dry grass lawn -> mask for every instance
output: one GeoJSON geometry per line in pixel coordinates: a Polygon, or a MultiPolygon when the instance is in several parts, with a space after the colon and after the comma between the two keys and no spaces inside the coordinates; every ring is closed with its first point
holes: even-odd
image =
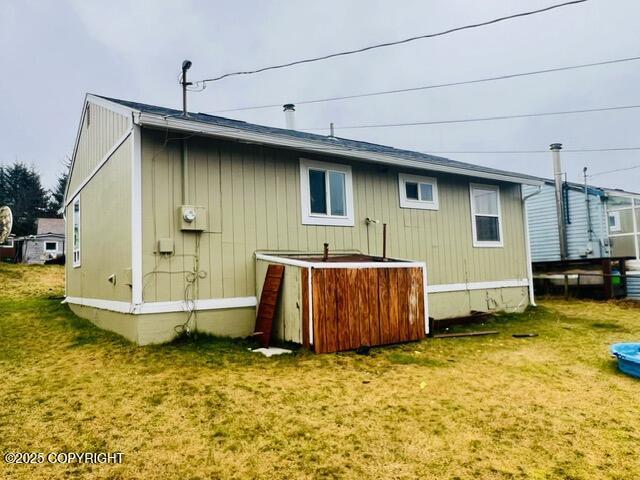
{"type": "Polygon", "coordinates": [[[0,265],[0,452],[124,451],[124,463],[114,465],[0,465],[0,478],[33,479],[68,478],[176,479],[245,478],[285,479],[308,478],[485,478],[490,479],[635,478],[640,470],[640,381],[620,374],[607,350],[612,341],[640,340],[640,309],[633,304],[550,300],[522,315],[503,315],[489,325],[501,334],[489,337],[426,340],[420,343],[375,350],[368,356],[345,354],[315,356],[301,351],[289,357],[268,359],[247,351],[249,344],[209,338],[190,343],[140,348],[75,317],[56,297],[62,295],[62,268],[54,266],[34,267],[0,265]],[[514,339],[514,332],[538,332],[538,338],[514,339]]]}

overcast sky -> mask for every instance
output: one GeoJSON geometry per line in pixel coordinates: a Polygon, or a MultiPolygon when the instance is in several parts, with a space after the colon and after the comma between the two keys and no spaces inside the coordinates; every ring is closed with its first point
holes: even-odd
{"type": "MultiPolygon", "coordinates": [[[[182,59],[194,61],[190,74],[193,81],[240,69],[254,68],[438,31],[554,4],[562,0],[445,0],[393,1],[352,0],[294,1],[115,1],[50,1],[0,0],[0,93],[0,164],[21,160],[40,170],[45,186],[52,187],[66,157],[71,155],[85,92],[179,108],[182,94],[176,81],[182,59]]],[[[337,59],[213,83],[203,92],[190,94],[190,110],[205,112],[248,105],[278,103],[463,80],[640,55],[640,3],[636,0],[591,0],[585,3],[499,24],[337,59]]],[[[551,142],[561,142],[568,148],[637,147],[640,109],[462,124],[340,131],[340,125],[426,121],[640,104],[640,61],[480,84],[344,101],[298,106],[296,121],[299,128],[336,124],[336,135],[427,152],[466,150],[546,150],[551,142]]],[[[543,176],[551,176],[551,155],[544,154],[442,154],[458,160],[543,176]]],[[[581,181],[583,165],[593,173],[640,164],[640,151],[562,154],[569,180],[581,181]]],[[[592,184],[640,191],[640,168],[591,178],[592,184]]],[[[229,113],[224,115],[261,124],[284,126],[284,116],[280,108],[229,113]]]]}

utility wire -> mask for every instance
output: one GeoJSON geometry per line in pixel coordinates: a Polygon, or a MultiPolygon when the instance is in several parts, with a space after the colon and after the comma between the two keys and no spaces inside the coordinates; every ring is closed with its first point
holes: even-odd
{"type": "MultiPolygon", "coordinates": [[[[577,114],[606,111],[633,109],[640,108],[640,105],[628,105],[621,106],[598,108],[549,112],[523,114],[483,117],[433,121],[424,121],[401,123],[375,124],[335,126],[336,129],[355,129],[378,128],[414,126],[449,124],[477,122],[501,120],[520,118],[550,116],[564,115],[571,114],[577,114]]],[[[326,130],[326,127],[299,129],[309,131],[326,130]]]]}
{"type": "Polygon", "coordinates": [[[629,167],[599,172],[592,174],[589,175],[589,177],[598,176],[607,174],[612,173],[631,170],[635,169],[640,168],[640,164],[629,167]]]}
{"type": "Polygon", "coordinates": [[[365,52],[370,50],[412,42],[418,40],[446,35],[454,32],[486,26],[508,20],[532,15],[567,6],[586,2],[588,0],[574,0],[539,9],[501,17],[491,20],[479,23],[462,26],[435,33],[416,36],[397,41],[383,43],[352,50],[334,53],[318,57],[299,60],[277,65],[259,68],[254,70],[240,71],[225,74],[215,77],[193,82],[196,84],[218,81],[231,76],[246,75],[260,73],[265,71],[279,69],[301,64],[309,63],[365,52]]]}
{"type": "MultiPolygon", "coordinates": [[[[436,154],[527,154],[548,153],[551,151],[547,149],[548,150],[508,150],[490,151],[474,150],[440,151],[433,151],[425,152],[423,153],[436,154]]],[[[640,147],[607,147],[603,148],[568,149],[562,149],[562,153],[589,152],[600,152],[623,151],[629,151],[640,150],[640,147]]]]}
{"type": "Polygon", "coordinates": [[[397,89],[372,92],[307,100],[282,102],[255,106],[247,106],[213,111],[204,113],[220,113],[281,107],[285,103],[293,103],[297,105],[311,104],[352,99],[410,92],[464,85],[488,82],[549,73],[612,64],[640,60],[640,56],[636,56],[598,62],[544,69],[540,70],[495,76],[469,80],[397,89]]]}

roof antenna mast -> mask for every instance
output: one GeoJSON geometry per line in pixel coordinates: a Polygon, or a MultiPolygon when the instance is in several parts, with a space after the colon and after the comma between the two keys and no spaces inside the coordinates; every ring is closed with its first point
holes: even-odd
{"type": "Polygon", "coordinates": [[[191,69],[192,63],[190,60],[184,60],[182,63],[182,74],[181,81],[183,97],[183,116],[186,117],[187,115],[187,86],[192,85],[192,83],[187,81],[187,70],[191,69]]]}

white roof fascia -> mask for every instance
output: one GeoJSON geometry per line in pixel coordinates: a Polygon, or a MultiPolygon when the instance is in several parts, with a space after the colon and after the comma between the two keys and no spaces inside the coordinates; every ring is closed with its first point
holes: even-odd
{"type": "Polygon", "coordinates": [[[448,173],[520,184],[541,185],[545,182],[506,174],[496,174],[457,167],[412,160],[379,153],[354,150],[341,146],[332,147],[309,140],[282,137],[277,135],[252,132],[234,128],[210,124],[187,119],[144,113],[134,114],[134,121],[142,126],[169,129],[186,132],[192,132],[214,137],[294,149],[309,152],[320,153],[390,165],[424,170],[448,173]]]}
{"type": "Polygon", "coordinates": [[[135,110],[107,100],[97,96],[87,93],[83,102],[81,117],[78,127],[73,149],[67,182],[65,189],[64,200],[65,206],[68,193],[69,183],[75,164],[75,160],[80,138],[82,132],[82,128],[84,124],[87,107],[89,103],[97,105],[124,116],[129,119],[129,126],[131,127],[133,120],[133,113],[135,110]]]}

